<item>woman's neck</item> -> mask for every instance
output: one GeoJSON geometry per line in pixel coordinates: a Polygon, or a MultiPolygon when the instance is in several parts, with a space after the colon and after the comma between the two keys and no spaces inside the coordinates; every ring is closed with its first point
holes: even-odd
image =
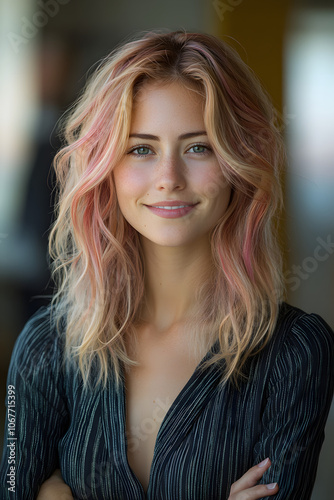
{"type": "Polygon", "coordinates": [[[186,247],[170,247],[157,245],[146,239],[142,238],[145,272],[145,285],[146,293],[141,316],[143,321],[149,323],[159,331],[166,331],[175,325],[189,319],[198,306],[196,294],[201,285],[210,277],[213,268],[210,242],[206,239],[186,247]]]}

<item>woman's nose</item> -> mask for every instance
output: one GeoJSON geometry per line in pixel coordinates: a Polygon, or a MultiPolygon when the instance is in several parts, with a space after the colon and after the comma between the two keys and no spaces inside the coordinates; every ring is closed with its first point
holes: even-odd
{"type": "Polygon", "coordinates": [[[185,165],[181,158],[176,155],[168,156],[164,158],[161,158],[156,166],[155,178],[156,188],[159,189],[167,189],[172,190],[176,188],[182,189],[186,184],[185,169],[185,165]]]}

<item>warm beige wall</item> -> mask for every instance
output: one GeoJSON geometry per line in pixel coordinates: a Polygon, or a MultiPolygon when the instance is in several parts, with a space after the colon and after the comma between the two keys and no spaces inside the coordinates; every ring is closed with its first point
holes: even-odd
{"type": "Polygon", "coordinates": [[[215,27],[219,35],[225,37],[232,37],[236,41],[230,40],[246,62],[257,74],[272,97],[275,106],[278,110],[282,110],[282,97],[283,49],[286,21],[290,10],[291,0],[274,0],[270,1],[262,0],[226,0],[213,2],[219,21],[215,27]],[[227,10],[228,5],[231,10],[227,10]]]}

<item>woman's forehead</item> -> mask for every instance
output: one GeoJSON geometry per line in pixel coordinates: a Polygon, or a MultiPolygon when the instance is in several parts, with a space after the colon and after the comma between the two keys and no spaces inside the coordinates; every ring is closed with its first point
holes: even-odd
{"type": "Polygon", "coordinates": [[[161,79],[146,78],[134,86],[133,99],[133,104],[135,105],[137,101],[144,97],[150,92],[156,90],[162,90],[172,86],[177,87],[181,90],[179,91],[185,90],[194,92],[203,98],[204,98],[203,85],[200,83],[193,80],[181,78],[165,79],[167,80],[161,79]]]}
{"type": "Polygon", "coordinates": [[[132,132],[138,132],[137,128],[141,128],[147,124],[154,127],[161,128],[166,124],[176,130],[191,127],[198,127],[202,130],[204,126],[204,99],[196,92],[179,82],[175,82],[163,85],[155,83],[149,83],[143,87],[134,104],[131,117],[132,127],[132,132]]]}

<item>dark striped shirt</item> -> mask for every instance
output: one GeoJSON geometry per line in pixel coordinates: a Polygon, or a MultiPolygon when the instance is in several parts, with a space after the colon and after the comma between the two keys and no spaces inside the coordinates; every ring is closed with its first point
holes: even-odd
{"type": "MultiPolygon", "coordinates": [[[[157,436],[147,493],[129,466],[127,456],[126,416],[124,383],[118,392],[111,376],[106,389],[84,392],[79,376],[64,374],[61,368],[62,342],[50,325],[48,309],[43,308],[29,320],[16,342],[9,369],[7,384],[15,387],[15,442],[8,433],[8,417],[5,426],[4,448],[0,472],[0,499],[35,499],[42,483],[58,467],[76,499],[141,500],[224,500],[228,498],[231,485],[252,466],[269,456],[272,464],[260,483],[278,482],[280,491],[273,497],[277,500],[306,500],[310,498],[316,474],[318,459],[324,436],[324,429],[333,394],[334,348],[333,332],[322,318],[283,303],[273,338],[261,353],[248,359],[248,380],[242,383],[239,391],[228,383],[222,387],[218,385],[221,373],[216,365],[201,373],[198,366],[165,415],[157,436]],[[15,494],[9,491],[9,456],[15,459],[15,494]]],[[[202,361],[219,349],[218,340],[202,361]]]]}

